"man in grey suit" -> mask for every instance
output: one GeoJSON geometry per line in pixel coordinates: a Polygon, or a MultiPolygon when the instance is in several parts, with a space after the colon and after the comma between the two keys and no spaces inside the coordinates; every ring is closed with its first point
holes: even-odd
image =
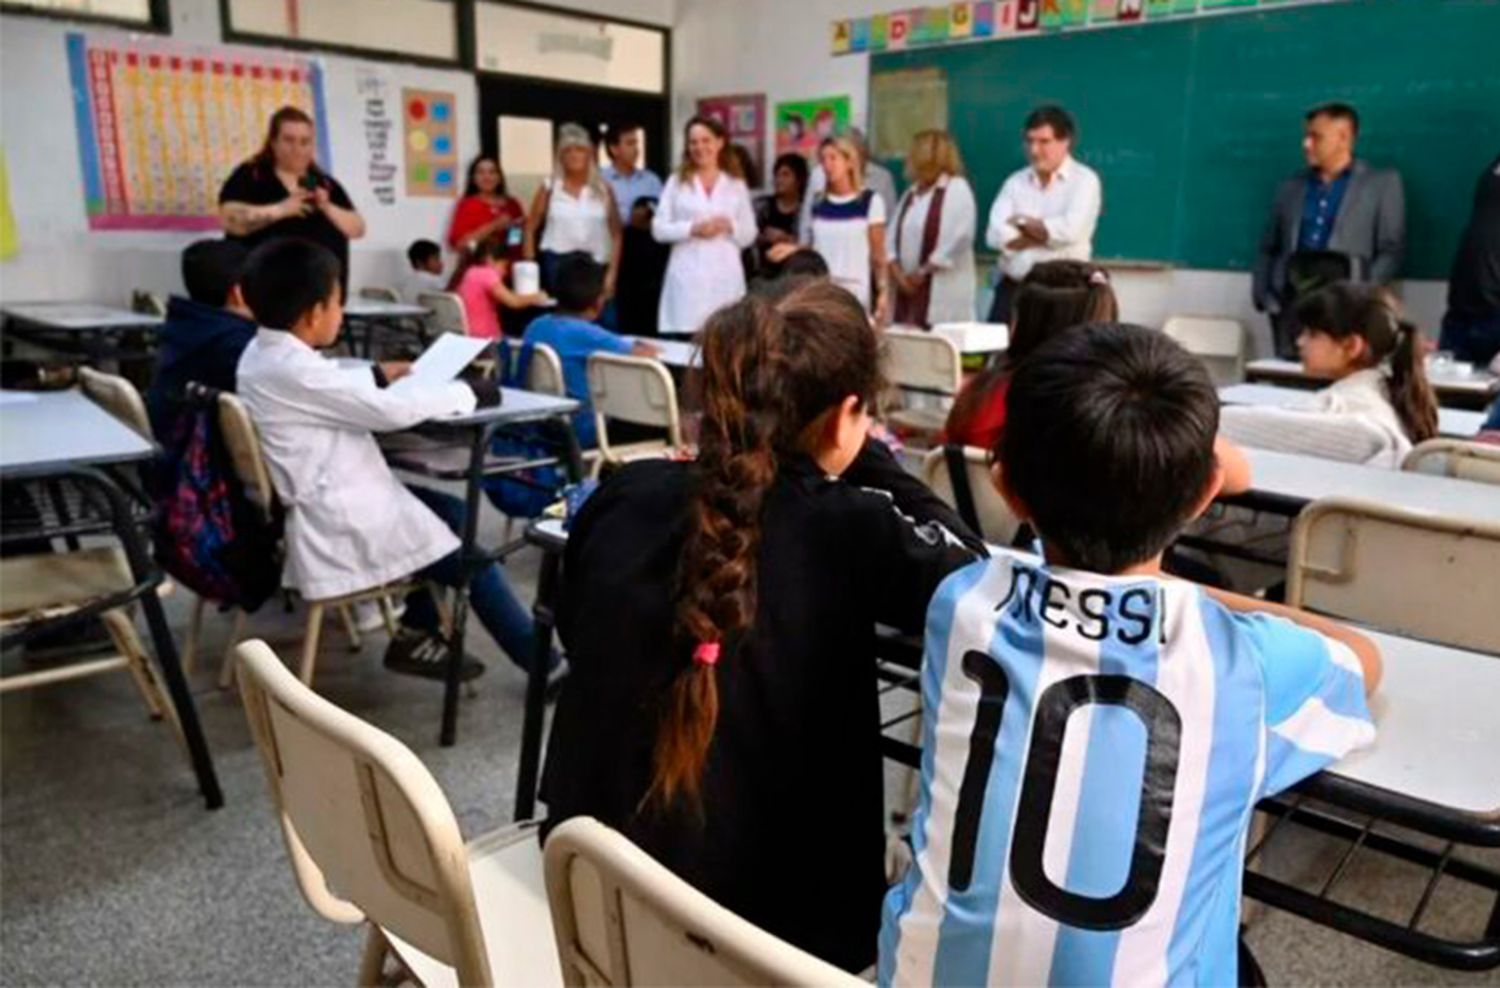
{"type": "Polygon", "coordinates": [[[1360,121],[1354,108],[1344,103],[1329,103],[1311,109],[1305,116],[1303,148],[1308,168],[1281,183],[1259,246],[1252,287],[1254,305],[1270,316],[1276,354],[1288,358],[1296,358],[1298,331],[1292,306],[1298,294],[1340,278],[1386,285],[1397,276],[1405,247],[1404,193],[1399,172],[1377,169],[1353,156],[1360,121]]]}

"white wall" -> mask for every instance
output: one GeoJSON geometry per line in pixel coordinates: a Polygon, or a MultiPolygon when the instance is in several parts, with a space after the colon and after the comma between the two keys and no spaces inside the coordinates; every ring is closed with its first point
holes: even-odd
{"type": "MultiPolygon", "coordinates": [[[[866,54],[830,55],[830,22],[837,18],[908,9],[912,4],[877,0],[679,0],[674,35],[674,130],[678,130],[692,114],[698,97],[745,92],[765,92],[769,108],[779,101],[847,93],[851,97],[853,120],[865,120],[870,57],[866,54]]],[[[1124,319],[1157,326],[1171,313],[1214,314],[1240,318],[1252,331],[1252,337],[1262,353],[1270,347],[1266,319],[1251,307],[1248,273],[1173,268],[1164,272],[1117,271],[1113,276],[1124,319]]],[[[1403,292],[1409,313],[1425,329],[1435,335],[1445,307],[1446,283],[1439,281],[1405,282],[1403,292]]]]}

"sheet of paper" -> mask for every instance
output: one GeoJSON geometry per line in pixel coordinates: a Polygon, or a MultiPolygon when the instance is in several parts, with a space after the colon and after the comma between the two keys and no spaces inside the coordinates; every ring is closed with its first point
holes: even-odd
{"type": "Polygon", "coordinates": [[[409,374],[393,384],[391,388],[406,388],[438,385],[450,382],[490,344],[489,340],[448,333],[444,333],[433,342],[414,363],[409,374]]]}
{"type": "Polygon", "coordinates": [[[38,398],[35,393],[18,391],[0,391],[0,406],[26,404],[37,402],[38,398]]]}

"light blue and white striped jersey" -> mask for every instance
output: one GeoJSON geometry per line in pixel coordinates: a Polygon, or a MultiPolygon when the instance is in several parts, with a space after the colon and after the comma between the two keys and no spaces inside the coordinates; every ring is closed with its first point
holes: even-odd
{"type": "Polygon", "coordinates": [[[1109,577],[1047,565],[1035,556],[1005,551],[954,573],[941,585],[928,611],[922,676],[923,734],[920,801],[913,825],[914,865],[886,898],[880,941],[881,985],[1234,985],[1237,977],[1237,926],[1246,835],[1254,803],[1307,777],[1373,738],[1360,665],[1348,647],[1277,617],[1231,612],[1189,582],[1145,577],[1109,577]]]}

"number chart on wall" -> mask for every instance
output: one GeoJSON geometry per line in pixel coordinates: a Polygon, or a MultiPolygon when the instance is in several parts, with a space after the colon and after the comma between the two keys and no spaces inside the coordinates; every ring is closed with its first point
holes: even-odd
{"type": "MultiPolygon", "coordinates": [[[[260,149],[270,115],[283,106],[295,106],[319,122],[325,119],[322,73],[316,62],[301,58],[146,40],[98,38],[71,32],[66,39],[88,224],[92,230],[216,230],[218,189],[233,168],[260,149]]],[[[318,160],[325,169],[331,168],[325,127],[318,126],[318,160]]]]}

